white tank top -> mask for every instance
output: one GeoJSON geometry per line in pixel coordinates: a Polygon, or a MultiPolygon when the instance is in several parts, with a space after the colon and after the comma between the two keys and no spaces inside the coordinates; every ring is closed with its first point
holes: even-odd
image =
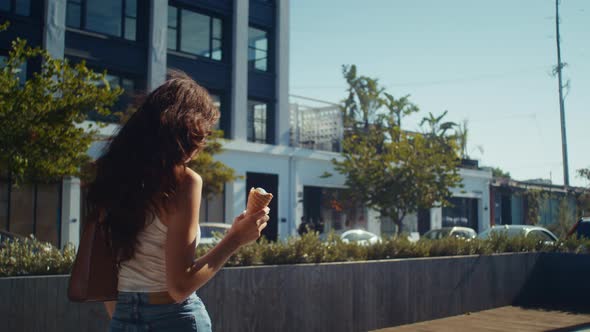
{"type": "MultiPolygon", "coordinates": [[[[165,260],[165,246],[167,227],[156,217],[138,235],[138,239],[133,258],[122,263],[119,270],[118,283],[118,291],[133,292],[158,292],[167,291],[166,281],[165,260]]],[[[200,238],[200,226],[197,230],[196,245],[198,245],[200,238]]]]}

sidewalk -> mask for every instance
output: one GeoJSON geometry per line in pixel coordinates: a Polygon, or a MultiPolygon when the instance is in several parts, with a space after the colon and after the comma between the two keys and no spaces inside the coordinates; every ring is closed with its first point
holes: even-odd
{"type": "Polygon", "coordinates": [[[578,314],[556,311],[548,311],[537,309],[528,309],[508,306],[499,308],[475,313],[395,327],[376,330],[376,332],[403,332],[410,331],[429,332],[450,331],[471,331],[498,332],[509,331],[538,332],[542,331],[549,332],[567,332],[590,331],[590,314],[578,314]]]}

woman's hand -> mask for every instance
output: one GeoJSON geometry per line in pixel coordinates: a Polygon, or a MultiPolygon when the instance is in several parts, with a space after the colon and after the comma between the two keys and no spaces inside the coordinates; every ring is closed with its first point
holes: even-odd
{"type": "Polygon", "coordinates": [[[234,241],[238,246],[242,246],[257,240],[260,236],[263,229],[267,226],[267,222],[269,218],[268,214],[271,210],[267,207],[262,210],[247,216],[245,211],[237,217],[235,218],[232,226],[228,232],[227,237],[234,241]]]}

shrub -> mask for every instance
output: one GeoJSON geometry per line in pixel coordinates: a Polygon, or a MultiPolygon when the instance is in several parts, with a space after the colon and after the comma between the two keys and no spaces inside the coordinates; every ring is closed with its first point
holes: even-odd
{"type": "MultiPolygon", "coordinates": [[[[265,239],[241,248],[228,261],[227,266],[272,265],[353,261],[405,258],[468,255],[485,255],[497,253],[548,252],[586,254],[590,253],[590,239],[581,239],[573,238],[559,241],[555,244],[549,244],[530,238],[521,237],[509,238],[503,234],[494,234],[487,240],[473,239],[468,241],[455,238],[448,238],[437,240],[429,240],[425,239],[412,243],[404,237],[395,237],[383,239],[380,243],[366,246],[343,242],[336,234],[330,233],[323,242],[317,233],[311,232],[300,237],[281,242],[270,242],[265,239]]],[[[41,242],[32,237],[8,243],[0,250],[0,277],[24,275],[63,274],[69,273],[75,257],[75,251],[72,245],[60,250],[47,243],[41,242]]],[[[196,257],[201,257],[210,250],[211,246],[200,245],[196,250],[196,257]]]]}
{"type": "Polygon", "coordinates": [[[26,275],[65,274],[70,272],[75,256],[75,250],[73,246],[69,245],[62,250],[60,250],[50,244],[36,240],[32,235],[31,237],[3,243],[4,247],[0,251],[0,277],[26,275]]]}

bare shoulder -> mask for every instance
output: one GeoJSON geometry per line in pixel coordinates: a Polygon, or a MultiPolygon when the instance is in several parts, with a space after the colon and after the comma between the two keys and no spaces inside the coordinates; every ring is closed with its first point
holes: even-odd
{"type": "Polygon", "coordinates": [[[179,170],[180,188],[186,190],[191,190],[195,188],[201,188],[203,183],[202,177],[197,173],[193,170],[187,167],[179,170]]]}

